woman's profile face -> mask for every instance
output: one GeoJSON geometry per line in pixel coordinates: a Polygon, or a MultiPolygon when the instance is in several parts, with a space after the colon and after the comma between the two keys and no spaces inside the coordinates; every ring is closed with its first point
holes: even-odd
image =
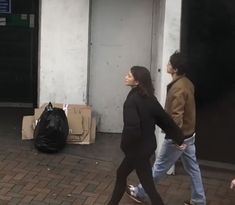
{"type": "Polygon", "coordinates": [[[127,75],[125,77],[125,83],[127,86],[134,87],[138,85],[139,84],[138,81],[135,80],[133,75],[132,74],[130,70],[127,75]]]}

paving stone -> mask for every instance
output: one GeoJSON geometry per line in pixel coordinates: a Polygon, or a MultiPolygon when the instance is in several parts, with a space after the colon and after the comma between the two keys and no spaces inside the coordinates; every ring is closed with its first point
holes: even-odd
{"type": "MultiPolygon", "coordinates": [[[[119,161],[100,160],[96,158],[84,157],[78,155],[61,152],[57,154],[46,154],[37,152],[34,148],[22,142],[21,146],[15,145],[11,143],[7,144],[0,144],[0,205],[27,205],[106,205],[112,193],[115,181],[116,171],[119,161]]],[[[229,185],[232,178],[235,178],[235,173],[225,169],[214,169],[201,166],[202,176],[207,198],[208,205],[235,205],[235,190],[230,190],[229,185]]],[[[190,198],[190,180],[183,169],[181,164],[176,164],[176,176],[168,176],[164,179],[156,186],[166,205],[182,205],[184,200],[190,198]]],[[[135,205],[130,198],[124,195],[119,205],[135,205]]],[[[137,184],[138,180],[134,171],[128,178],[128,183],[137,184]]]]}

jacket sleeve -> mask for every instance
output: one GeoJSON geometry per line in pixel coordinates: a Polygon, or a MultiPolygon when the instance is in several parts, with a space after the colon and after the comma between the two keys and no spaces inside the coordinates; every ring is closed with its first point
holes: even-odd
{"type": "Polygon", "coordinates": [[[169,114],[166,113],[166,112],[162,107],[159,102],[155,98],[154,105],[155,103],[153,110],[155,121],[156,123],[166,134],[170,138],[179,145],[181,145],[182,144],[184,140],[184,136],[182,131],[181,130],[176,124],[169,114]]]}
{"type": "Polygon", "coordinates": [[[171,100],[170,107],[169,106],[167,111],[177,125],[181,128],[182,128],[183,124],[183,119],[185,103],[186,94],[184,89],[176,87],[172,93],[175,93],[172,96],[171,100]]]}
{"type": "Polygon", "coordinates": [[[124,114],[124,121],[125,127],[124,125],[122,136],[123,134],[123,140],[124,146],[128,146],[129,144],[133,144],[141,138],[141,133],[140,118],[137,105],[136,105],[134,101],[132,100],[133,101],[129,102],[125,109],[124,114]]]}

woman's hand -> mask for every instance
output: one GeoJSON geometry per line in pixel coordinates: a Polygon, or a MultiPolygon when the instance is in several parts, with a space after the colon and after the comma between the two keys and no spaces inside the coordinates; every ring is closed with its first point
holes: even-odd
{"type": "Polygon", "coordinates": [[[234,178],[231,182],[230,188],[233,189],[235,186],[235,180],[234,178]]]}
{"type": "Polygon", "coordinates": [[[181,151],[185,150],[187,146],[188,145],[184,144],[179,145],[175,144],[176,148],[180,150],[181,151]]]}

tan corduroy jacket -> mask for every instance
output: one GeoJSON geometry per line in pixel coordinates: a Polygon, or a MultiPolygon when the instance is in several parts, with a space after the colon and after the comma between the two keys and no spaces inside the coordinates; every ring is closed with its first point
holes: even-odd
{"type": "Polygon", "coordinates": [[[195,131],[195,123],[196,119],[195,107],[194,86],[190,80],[185,76],[179,76],[167,86],[167,95],[166,100],[165,109],[170,115],[176,123],[182,130],[185,137],[191,136],[195,131]]]}

